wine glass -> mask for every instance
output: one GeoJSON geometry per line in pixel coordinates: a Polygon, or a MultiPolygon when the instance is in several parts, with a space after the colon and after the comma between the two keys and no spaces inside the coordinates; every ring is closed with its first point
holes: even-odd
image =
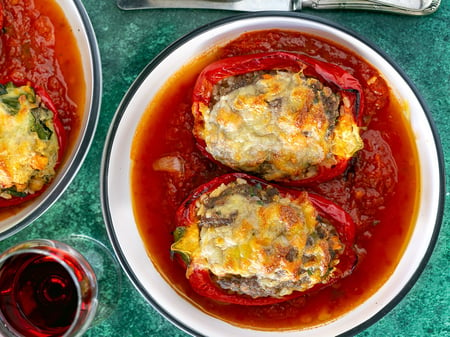
{"type": "Polygon", "coordinates": [[[33,337],[62,336],[68,337],[81,336],[91,325],[96,324],[107,317],[114,310],[120,291],[120,275],[117,262],[114,257],[102,243],[87,236],[73,235],[60,241],[45,239],[38,239],[22,242],[8,249],[0,255],[0,335],[33,337]]]}

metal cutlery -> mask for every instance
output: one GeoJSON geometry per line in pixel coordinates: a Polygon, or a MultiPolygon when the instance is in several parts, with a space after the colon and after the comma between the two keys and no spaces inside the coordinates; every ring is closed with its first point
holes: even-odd
{"type": "Polygon", "coordinates": [[[189,8],[216,9],[238,11],[263,11],[267,10],[292,11],[299,11],[303,8],[322,9],[340,9],[363,10],[381,11],[409,15],[428,15],[435,12],[439,7],[441,0],[117,0],[118,7],[125,10],[140,9],[179,8],[189,8]]]}

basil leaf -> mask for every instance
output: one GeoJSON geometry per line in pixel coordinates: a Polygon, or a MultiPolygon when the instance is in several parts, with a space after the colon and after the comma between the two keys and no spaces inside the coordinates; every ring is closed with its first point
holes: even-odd
{"type": "Polygon", "coordinates": [[[23,94],[29,103],[36,103],[36,95],[34,89],[28,86],[16,87],[13,82],[9,82],[5,84],[0,84],[0,103],[3,107],[6,112],[11,115],[16,115],[20,111],[21,105],[19,99],[23,94]]]}
{"type": "Polygon", "coordinates": [[[181,239],[184,235],[186,231],[186,228],[183,226],[179,226],[178,228],[177,226],[173,233],[174,238],[174,242],[176,242],[181,239]]]}
{"type": "Polygon", "coordinates": [[[14,188],[16,187],[12,187],[10,188],[2,189],[2,192],[5,192],[9,194],[13,197],[23,197],[27,196],[27,193],[25,192],[19,192],[14,188]]]}
{"type": "Polygon", "coordinates": [[[49,140],[53,133],[51,129],[46,125],[46,121],[52,118],[52,114],[49,110],[42,108],[34,108],[30,110],[33,117],[31,128],[31,132],[36,132],[39,138],[43,140],[49,140]]]}
{"type": "MultiPolygon", "coordinates": [[[[173,232],[174,242],[176,242],[182,238],[185,234],[186,230],[186,227],[182,226],[178,226],[173,232]]],[[[183,252],[179,251],[175,251],[171,250],[170,254],[172,259],[173,259],[175,254],[178,254],[185,264],[188,265],[190,262],[190,256],[187,254],[183,252]]]]}
{"type": "Polygon", "coordinates": [[[17,97],[0,97],[0,102],[3,106],[7,113],[11,115],[15,115],[19,112],[20,108],[20,104],[17,97]]]}

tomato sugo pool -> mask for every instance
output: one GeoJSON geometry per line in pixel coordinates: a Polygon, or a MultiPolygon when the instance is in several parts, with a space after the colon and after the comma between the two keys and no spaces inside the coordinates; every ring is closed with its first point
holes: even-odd
{"type": "Polygon", "coordinates": [[[408,241],[415,218],[415,206],[418,199],[419,172],[416,165],[417,155],[411,131],[402,111],[403,107],[376,69],[352,52],[328,40],[315,36],[292,31],[268,30],[247,33],[221,47],[216,48],[186,65],[169,80],[148,107],[135,135],[132,151],[132,196],[136,221],[149,255],[160,273],[177,292],[206,313],[235,325],[263,330],[307,328],[328,323],[346,313],[372,295],[384,282],[394,270],[408,241]],[[344,209],[355,223],[355,243],[353,249],[359,260],[351,274],[322,289],[278,303],[254,306],[224,303],[200,295],[193,290],[186,277],[186,272],[173,258],[170,253],[176,222],[176,213],[182,203],[199,186],[223,175],[237,172],[205,155],[193,134],[194,118],[192,114],[193,92],[197,78],[205,67],[217,60],[257,53],[270,53],[280,51],[304,54],[314,59],[339,66],[359,81],[364,97],[364,104],[360,124],[360,134],[364,147],[351,158],[342,174],[325,181],[313,181],[305,186],[296,188],[322,196],[344,209]]]}

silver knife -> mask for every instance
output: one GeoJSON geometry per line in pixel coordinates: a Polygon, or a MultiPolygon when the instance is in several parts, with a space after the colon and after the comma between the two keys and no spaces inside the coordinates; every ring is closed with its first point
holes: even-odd
{"type": "Polygon", "coordinates": [[[140,9],[178,8],[217,9],[223,10],[244,11],[299,11],[303,8],[322,9],[354,9],[383,11],[401,14],[416,15],[427,15],[435,12],[439,7],[441,0],[117,0],[118,7],[125,10],[140,9]]]}

